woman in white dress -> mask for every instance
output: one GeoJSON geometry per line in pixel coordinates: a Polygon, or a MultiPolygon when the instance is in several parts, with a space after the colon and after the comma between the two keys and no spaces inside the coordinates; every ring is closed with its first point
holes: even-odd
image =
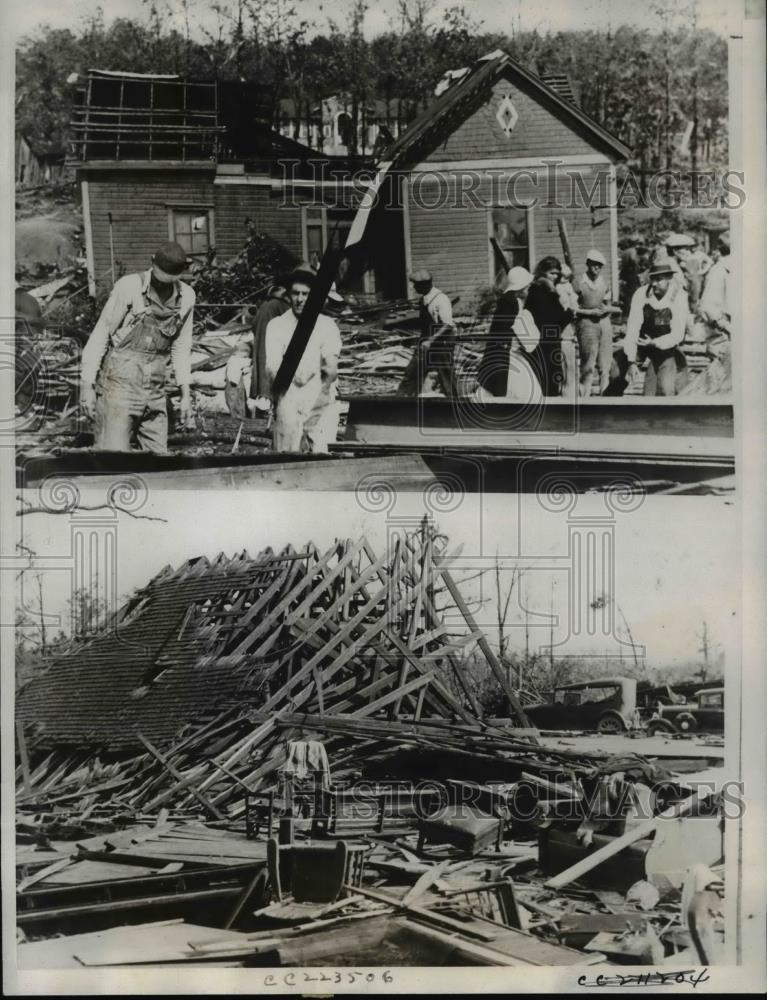
{"type": "Polygon", "coordinates": [[[524,299],[533,277],[525,267],[515,266],[508,272],[506,287],[498,302],[490,327],[489,336],[478,372],[478,386],[473,396],[477,402],[508,401],[527,403],[539,403],[543,398],[539,381],[528,357],[539,343],[540,333],[531,315],[524,307],[524,299]]]}

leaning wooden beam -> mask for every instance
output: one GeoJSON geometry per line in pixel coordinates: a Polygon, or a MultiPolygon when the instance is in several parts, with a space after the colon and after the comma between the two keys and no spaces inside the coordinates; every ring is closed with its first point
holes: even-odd
{"type": "Polygon", "coordinates": [[[495,677],[523,726],[531,726],[517,695],[510,686],[502,666],[489,645],[484,635],[479,628],[464,599],[448,570],[443,569],[435,555],[434,560],[437,571],[445,582],[452,597],[465,619],[472,633],[477,634],[478,644],[495,677]]]}
{"type": "Polygon", "coordinates": [[[395,909],[406,913],[421,921],[457,932],[464,936],[488,942],[492,942],[497,935],[497,930],[491,929],[492,925],[488,925],[487,931],[475,926],[467,924],[443,914],[415,904],[407,905],[385,893],[367,887],[346,885],[347,892],[357,893],[373,900],[391,905],[395,909]]]}
{"type": "Polygon", "coordinates": [[[383,161],[378,167],[376,177],[366,190],[354,217],[342,253],[329,246],[325,251],[320,266],[274,381],[273,394],[275,401],[279,401],[290,385],[311,337],[318,316],[324,305],[333,282],[336,278],[342,257],[350,254],[363,238],[370,214],[377,202],[378,194],[391,165],[383,161]]]}
{"type": "MultiPolygon", "coordinates": [[[[180,773],[175,766],[171,764],[165,756],[146,739],[143,735],[139,733],[138,738],[146,748],[176,780],[176,782],[184,781],[185,776],[180,773]]],[[[191,783],[188,787],[192,795],[208,810],[213,813],[216,818],[222,820],[226,818],[207,797],[191,783]]]]}
{"type": "Polygon", "coordinates": [[[16,733],[22,774],[23,786],[23,791],[29,791],[31,788],[31,781],[29,759],[23,721],[17,715],[16,720],[16,733]]]}

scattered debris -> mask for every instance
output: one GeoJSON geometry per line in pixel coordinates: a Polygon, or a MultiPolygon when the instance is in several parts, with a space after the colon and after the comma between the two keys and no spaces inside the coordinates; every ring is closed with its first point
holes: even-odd
{"type": "Polygon", "coordinates": [[[687,910],[680,910],[679,894],[692,866],[722,864],[722,832],[716,795],[699,796],[648,759],[543,745],[453,578],[447,541],[425,523],[380,557],[365,539],[341,541],[322,553],[314,547],[189,561],[178,570],[165,569],[100,632],[65,652],[18,693],[17,910],[22,966],[39,960],[41,942],[63,932],[53,951],[65,966],[181,963],[230,965],[393,964],[568,965],[601,961],[659,963],[691,949],[710,955],[720,946],[715,911],[721,897],[716,869],[688,891],[687,910]],[[508,718],[484,718],[461,653],[476,645],[506,698],[508,718]],[[654,804],[649,791],[660,781],[665,794],[654,804]]]}

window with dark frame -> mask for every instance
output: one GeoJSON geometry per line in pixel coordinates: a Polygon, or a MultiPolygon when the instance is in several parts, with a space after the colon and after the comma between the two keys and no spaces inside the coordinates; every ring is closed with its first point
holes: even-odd
{"type": "Polygon", "coordinates": [[[210,210],[206,208],[182,207],[171,209],[171,221],[172,239],[176,242],[191,256],[198,256],[207,252],[211,246],[210,210]]]}
{"type": "MultiPolygon", "coordinates": [[[[516,266],[530,267],[530,252],[528,222],[528,213],[526,208],[515,206],[498,206],[491,209],[491,217],[492,233],[498,245],[507,259],[509,268],[516,266]]],[[[496,279],[502,277],[500,262],[495,261],[496,279]]]]}

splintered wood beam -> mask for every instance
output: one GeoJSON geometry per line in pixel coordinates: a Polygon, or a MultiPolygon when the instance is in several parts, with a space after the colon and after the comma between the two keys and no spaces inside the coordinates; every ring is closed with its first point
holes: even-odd
{"type": "MultiPolygon", "coordinates": [[[[177,783],[184,781],[185,776],[178,771],[159,750],[152,745],[143,735],[139,733],[138,738],[152,756],[156,758],[161,765],[170,773],[177,783]]],[[[202,794],[200,790],[190,783],[187,790],[210,812],[218,819],[223,820],[226,818],[208,798],[202,794]]]]}
{"type": "Polygon", "coordinates": [[[324,703],[323,684],[321,674],[316,668],[312,672],[317,697],[319,712],[320,716],[324,714],[324,703]]]}
{"type": "Polygon", "coordinates": [[[672,806],[655,816],[633,827],[622,835],[611,840],[606,844],[563,871],[549,878],[543,885],[548,889],[561,889],[594,869],[632,844],[654,832],[664,820],[678,818],[688,814],[703,798],[707,797],[708,792],[700,793],[694,792],[690,797],[672,806]]]}
{"type": "MultiPolygon", "coordinates": [[[[255,747],[259,745],[274,733],[276,719],[273,717],[266,720],[251,733],[246,736],[235,745],[228,748],[226,752],[220,755],[216,759],[230,769],[255,747]],[[225,758],[221,762],[221,757],[225,758]]],[[[198,787],[203,790],[218,780],[218,774],[214,772],[206,779],[202,781],[198,787]]]]}
{"type": "MultiPolygon", "coordinates": [[[[403,657],[397,681],[397,687],[400,689],[404,689],[410,664],[407,659],[403,657]]],[[[401,697],[390,705],[389,717],[394,718],[398,713],[400,709],[401,697]]]]}
{"type": "MultiPolygon", "coordinates": [[[[365,537],[363,540],[363,549],[371,565],[379,566],[379,559],[365,537]]],[[[379,567],[376,571],[376,574],[383,585],[387,585],[388,577],[382,568],[379,567]]]]}

